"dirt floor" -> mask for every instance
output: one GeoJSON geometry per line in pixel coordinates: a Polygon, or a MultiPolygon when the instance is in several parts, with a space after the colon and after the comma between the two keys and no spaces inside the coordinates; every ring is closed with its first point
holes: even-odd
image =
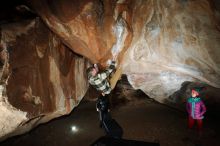
{"type": "MultiPolygon", "coordinates": [[[[112,108],[111,113],[114,119],[116,119],[123,128],[124,132],[123,138],[128,139],[145,141],[150,142],[158,142],[162,146],[220,146],[220,126],[217,124],[220,120],[213,117],[205,118],[204,123],[204,132],[199,136],[195,129],[191,130],[187,128],[187,118],[185,113],[157,103],[150,99],[145,98],[131,102],[128,102],[112,108]]],[[[80,105],[69,115],[54,120],[46,124],[42,124],[27,134],[8,139],[0,144],[0,146],[88,146],[101,136],[104,136],[104,131],[99,126],[98,114],[95,109],[95,102],[89,101],[82,101],[80,105]]]]}

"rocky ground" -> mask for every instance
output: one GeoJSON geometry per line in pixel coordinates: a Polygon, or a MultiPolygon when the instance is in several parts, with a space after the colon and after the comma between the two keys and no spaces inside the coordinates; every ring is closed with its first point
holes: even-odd
{"type": "MultiPolygon", "coordinates": [[[[220,146],[220,133],[219,135],[220,127],[218,124],[220,120],[215,116],[211,115],[211,113],[207,113],[204,123],[204,132],[199,136],[195,129],[187,129],[187,118],[185,113],[180,111],[158,103],[137,92],[137,94],[129,94],[132,96],[136,96],[133,101],[123,100],[113,101],[114,105],[111,111],[112,115],[123,128],[124,132],[123,138],[151,142],[159,142],[161,146],[220,146]],[[141,96],[145,98],[140,98],[141,96]]],[[[87,101],[83,100],[79,106],[75,109],[74,109],[70,115],[56,119],[46,124],[42,124],[30,132],[24,135],[11,138],[1,143],[0,146],[63,146],[61,145],[70,146],[88,146],[105,133],[99,127],[98,114],[95,109],[95,101],[87,101]]]]}

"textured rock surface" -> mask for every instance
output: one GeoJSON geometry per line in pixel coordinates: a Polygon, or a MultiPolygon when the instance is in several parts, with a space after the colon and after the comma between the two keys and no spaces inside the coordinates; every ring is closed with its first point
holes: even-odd
{"type": "Polygon", "coordinates": [[[136,6],[133,11],[133,15],[143,17],[134,17],[133,29],[134,35],[125,63],[124,68],[125,73],[128,75],[129,80],[134,87],[141,89],[151,97],[155,98],[160,101],[162,101],[179,89],[184,81],[200,81],[216,87],[220,87],[220,60],[219,56],[220,52],[220,33],[218,29],[219,24],[215,16],[215,11],[211,9],[209,2],[204,0],[200,1],[164,1],[142,1],[142,3],[136,3],[136,6]],[[147,9],[146,13],[142,12],[147,9]]]}
{"type": "MultiPolygon", "coordinates": [[[[132,14],[128,5],[119,1],[116,5],[116,1],[108,0],[103,1],[97,0],[84,0],[80,1],[76,0],[58,0],[54,1],[46,0],[32,0],[31,3],[32,6],[38,13],[49,27],[53,31],[61,38],[62,38],[63,42],[75,52],[84,56],[94,63],[100,62],[98,63],[104,64],[107,59],[112,57],[112,55],[116,56],[120,55],[120,51],[125,51],[128,47],[131,41],[131,30],[129,25],[131,22],[130,18],[132,14]]],[[[131,0],[127,1],[131,5],[131,0]]]]}
{"type": "Polygon", "coordinates": [[[220,87],[220,60],[219,56],[220,52],[220,34],[219,29],[220,15],[218,6],[219,2],[206,0],[195,1],[189,0],[122,0],[114,1],[110,0],[100,1],[96,0],[94,1],[86,0],[82,1],[62,0],[52,1],[46,0],[35,0],[31,2],[33,7],[43,19],[50,28],[74,51],[85,56],[93,62],[99,62],[102,64],[109,58],[115,57],[123,61],[123,73],[127,75],[130,82],[134,88],[142,90],[151,97],[161,101],[161,102],[180,88],[182,83],[186,81],[198,82],[203,82],[215,87],[220,87]],[[110,51],[113,54],[109,55],[110,51]],[[127,50],[126,54],[123,53],[127,50]]]}
{"type": "Polygon", "coordinates": [[[87,67],[87,61],[83,58],[75,54],[70,50],[44,25],[40,19],[37,18],[33,20],[27,20],[22,22],[2,25],[1,28],[1,67],[0,74],[1,80],[0,91],[0,130],[1,128],[0,135],[1,139],[8,137],[13,131],[13,135],[21,133],[34,127],[43,122],[49,121],[53,118],[69,113],[80,101],[85,94],[87,87],[87,83],[85,75],[85,70],[87,67]]]}

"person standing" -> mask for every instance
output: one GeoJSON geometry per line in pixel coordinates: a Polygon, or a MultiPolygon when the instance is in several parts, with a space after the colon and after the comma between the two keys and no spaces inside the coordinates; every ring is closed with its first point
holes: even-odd
{"type": "Polygon", "coordinates": [[[206,107],[204,103],[199,96],[200,96],[200,89],[198,88],[193,88],[191,91],[191,98],[190,96],[187,100],[186,107],[186,109],[188,113],[188,126],[190,129],[194,127],[195,121],[197,122],[197,128],[200,134],[201,134],[203,122],[205,111],[206,113],[206,107]]]}

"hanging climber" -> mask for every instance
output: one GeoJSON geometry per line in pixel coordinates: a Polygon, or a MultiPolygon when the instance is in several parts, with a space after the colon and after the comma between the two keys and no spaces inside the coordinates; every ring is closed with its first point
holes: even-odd
{"type": "Polygon", "coordinates": [[[115,70],[116,66],[116,65],[115,61],[108,61],[110,65],[109,66],[107,69],[102,72],[99,72],[99,68],[98,68],[97,64],[95,64],[87,70],[89,83],[99,91],[100,91],[103,96],[110,94],[111,90],[112,90],[108,79],[111,73],[115,70]]]}
{"type": "Polygon", "coordinates": [[[100,114],[100,126],[102,126],[103,120],[107,118],[109,118],[109,99],[108,95],[109,95],[112,89],[111,88],[109,81],[109,77],[114,70],[115,70],[116,66],[116,65],[115,61],[108,61],[109,67],[105,70],[102,72],[100,72],[98,67],[97,64],[95,64],[91,67],[87,69],[89,83],[97,90],[100,92],[102,96],[98,97],[97,103],[96,107],[100,114]]]}
{"type": "Polygon", "coordinates": [[[99,113],[100,123],[100,127],[105,129],[106,132],[108,136],[114,137],[117,138],[121,138],[123,133],[123,131],[119,124],[113,119],[112,118],[109,111],[110,111],[109,95],[110,94],[112,90],[109,80],[110,75],[115,71],[116,67],[116,62],[114,61],[108,61],[109,66],[108,67],[107,69],[101,72],[98,67],[97,64],[95,64],[91,67],[87,69],[89,83],[97,90],[101,93],[101,96],[99,97],[98,98],[96,106],[96,108],[99,113]]]}

